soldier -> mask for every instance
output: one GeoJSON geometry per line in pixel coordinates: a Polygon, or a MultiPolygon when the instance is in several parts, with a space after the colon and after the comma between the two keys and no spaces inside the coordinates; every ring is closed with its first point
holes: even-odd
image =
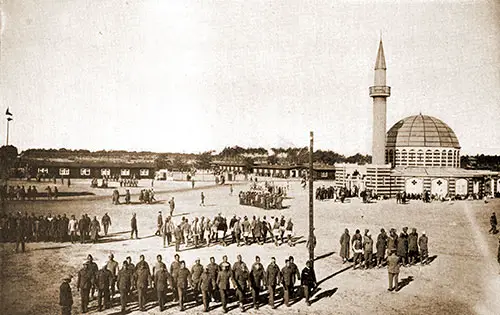
{"type": "Polygon", "coordinates": [[[236,272],[241,270],[241,266],[243,265],[247,266],[246,265],[242,260],[242,256],[238,254],[237,256],[237,260],[234,264],[232,268],[232,276],[234,277],[236,272]]]}
{"type": "Polygon", "coordinates": [[[363,245],[361,239],[353,237],[352,248],[354,254],[353,257],[354,267],[352,268],[356,269],[361,263],[361,262],[363,255],[363,245]]]}
{"type": "Polygon", "coordinates": [[[229,288],[229,283],[231,276],[231,274],[227,265],[224,265],[221,270],[222,271],[218,272],[217,279],[217,285],[219,289],[220,293],[220,298],[222,303],[222,307],[225,314],[228,310],[227,307],[227,296],[229,288]]]}
{"type": "Polygon", "coordinates": [[[129,295],[132,285],[132,281],[133,273],[130,271],[128,263],[126,259],[123,263],[122,268],[118,273],[117,281],[119,292],[120,290],[121,313],[125,313],[129,295]]]}
{"type": "Polygon", "coordinates": [[[147,291],[149,286],[151,282],[151,276],[149,266],[144,259],[144,255],[140,255],[140,261],[137,265],[135,273],[136,287],[138,291],[138,302],[140,311],[145,311],[145,306],[147,302],[147,291]]]}
{"type": "Polygon", "coordinates": [[[203,272],[204,268],[203,267],[200,263],[200,260],[201,259],[197,258],[194,265],[192,266],[191,271],[192,282],[193,292],[195,299],[195,300],[198,304],[198,298],[200,291],[200,284],[201,276],[203,272]]]}
{"type": "Polygon", "coordinates": [[[408,264],[408,240],[407,227],[404,227],[402,232],[400,233],[397,244],[397,254],[400,258],[403,266],[407,266],[408,264]]]}
{"type": "Polygon", "coordinates": [[[212,290],[212,280],[211,282],[208,266],[204,268],[203,267],[203,272],[200,277],[199,282],[199,287],[201,291],[203,306],[203,312],[208,312],[209,310],[210,297],[212,290]]]}
{"type": "Polygon", "coordinates": [[[176,226],[174,230],[175,244],[175,248],[176,252],[179,252],[180,250],[180,246],[182,242],[183,235],[180,224],[177,226],[176,226]]]}
{"type": "Polygon", "coordinates": [[[107,309],[111,306],[110,299],[110,285],[112,281],[113,275],[107,268],[107,264],[102,267],[102,269],[98,271],[97,275],[98,301],[98,310],[101,311],[102,309],[102,300],[104,297],[104,308],[107,309]]]}
{"type": "Polygon", "coordinates": [[[377,241],[376,245],[377,251],[376,255],[377,259],[377,265],[380,269],[385,258],[385,253],[387,246],[387,236],[385,230],[382,228],[379,235],[377,237],[377,241]]]}
{"type": "Polygon", "coordinates": [[[108,214],[109,213],[104,213],[106,214],[102,217],[101,222],[102,223],[105,235],[106,236],[107,236],[109,228],[111,224],[111,220],[108,214]]]}
{"type": "Polygon", "coordinates": [[[61,307],[61,314],[64,315],[71,315],[71,311],[73,303],[72,293],[71,288],[69,284],[71,282],[72,276],[70,275],[62,279],[64,280],[60,286],[60,299],[59,304],[61,307]]]}
{"type": "Polygon", "coordinates": [[[428,263],[427,261],[428,257],[428,238],[425,231],[423,231],[422,234],[419,239],[418,244],[420,248],[420,261],[422,265],[428,263]]]}
{"type": "Polygon", "coordinates": [[[175,209],[175,204],[174,197],[172,197],[170,201],[167,203],[169,203],[170,213],[170,217],[174,216],[173,215],[173,213],[175,209]]]}
{"type": "Polygon", "coordinates": [[[109,270],[111,272],[112,276],[111,283],[110,281],[111,291],[111,297],[114,297],[115,293],[116,282],[118,271],[118,261],[117,263],[114,259],[114,256],[111,252],[109,255],[109,259],[107,263],[107,270],[109,270]]]}
{"type": "Polygon", "coordinates": [[[22,217],[21,212],[18,212],[17,219],[16,217],[15,224],[16,242],[16,246],[15,251],[18,252],[19,248],[20,243],[22,252],[25,252],[25,244],[26,228],[25,219],[22,217]]]}
{"type": "Polygon", "coordinates": [[[162,263],[162,264],[158,270],[154,273],[154,285],[157,292],[158,301],[159,305],[160,311],[163,311],[164,309],[165,302],[166,292],[168,288],[168,284],[171,280],[170,279],[170,275],[166,269],[166,265],[162,263]]]}
{"type": "Polygon", "coordinates": [[[349,230],[346,228],[340,239],[340,243],[341,247],[340,252],[340,256],[342,257],[343,261],[343,263],[345,263],[349,260],[350,254],[350,239],[349,230]]]}
{"type": "Polygon", "coordinates": [[[228,261],[228,259],[227,255],[224,255],[222,258],[223,261],[219,264],[220,270],[224,269],[226,266],[229,273],[230,272],[232,276],[232,272],[231,265],[228,261]]]}
{"type": "Polygon", "coordinates": [[[100,228],[100,224],[97,220],[96,216],[95,215],[90,225],[91,237],[92,240],[94,244],[97,243],[99,236],[100,228]]]}
{"type": "Polygon", "coordinates": [[[191,274],[187,268],[186,269],[185,262],[181,261],[177,276],[177,286],[179,301],[180,311],[184,311],[184,303],[186,295],[186,293],[189,287],[192,283],[191,282],[191,274]]]}
{"type": "MultiPolygon", "coordinates": [[[[202,191],[200,197],[201,199],[200,206],[205,206],[205,196],[203,192],[202,191]]],[[[194,187],[194,180],[193,182],[193,189],[194,187]]]]}
{"type": "Polygon", "coordinates": [[[163,223],[163,219],[161,211],[160,210],[157,219],[157,229],[154,235],[156,236],[160,236],[161,234],[163,223]]]}
{"type": "Polygon", "coordinates": [[[164,248],[170,245],[172,241],[172,235],[175,229],[175,227],[170,216],[165,219],[165,222],[162,229],[163,243],[164,248]]]}
{"type": "Polygon", "coordinates": [[[371,265],[373,257],[373,241],[371,237],[371,233],[367,232],[365,236],[363,241],[364,259],[364,268],[367,269],[371,268],[371,265]]]}
{"type": "Polygon", "coordinates": [[[161,270],[164,266],[166,270],[166,266],[165,263],[162,262],[162,257],[161,255],[157,255],[157,261],[153,267],[152,273],[153,271],[153,277],[156,273],[156,272],[160,270],[161,270]]]}
{"type": "Polygon", "coordinates": [[[87,261],[89,262],[89,267],[91,271],[92,283],[91,294],[91,298],[94,299],[94,295],[96,288],[96,279],[98,271],[99,270],[97,265],[94,261],[93,263],[93,259],[92,255],[89,254],[87,257],[87,261]]]}
{"type": "Polygon", "coordinates": [[[292,270],[292,285],[291,289],[289,293],[290,294],[290,298],[293,299],[294,298],[295,284],[296,280],[300,281],[301,280],[301,276],[298,267],[294,262],[294,258],[295,257],[291,256],[289,258],[289,263],[292,270]]]}
{"type": "Polygon", "coordinates": [[[70,233],[70,239],[72,244],[74,244],[77,238],[77,232],[78,222],[73,214],[70,221],[69,219],[68,228],[68,229],[70,233]]]}
{"type": "Polygon", "coordinates": [[[490,223],[491,227],[489,231],[489,234],[493,234],[497,233],[497,221],[496,214],[497,213],[493,212],[490,218],[490,223]]]}
{"type": "Polygon", "coordinates": [[[177,286],[177,282],[178,272],[180,268],[180,260],[179,262],[180,257],[177,253],[174,256],[174,261],[171,263],[170,272],[172,279],[172,285],[174,300],[174,302],[178,301],[178,290],[176,290],[177,286]]]}
{"type": "Polygon", "coordinates": [[[125,198],[125,204],[130,204],[131,199],[131,195],[129,189],[126,189],[125,198]]]}
{"type": "Polygon", "coordinates": [[[135,233],[136,239],[138,239],[138,235],[137,222],[136,213],[133,213],[133,216],[131,220],[131,237],[129,238],[133,239],[134,231],[135,233]]]}
{"type": "Polygon", "coordinates": [[[201,226],[198,220],[198,217],[196,217],[192,224],[191,231],[193,238],[193,243],[195,248],[198,248],[200,238],[201,230],[201,226]]]}
{"type": "Polygon", "coordinates": [[[271,263],[268,265],[265,277],[265,283],[267,284],[269,296],[269,304],[274,310],[276,307],[274,304],[274,298],[275,294],[276,286],[280,281],[280,270],[276,263],[276,261],[274,257],[271,258],[271,263]]]}
{"type": "Polygon", "coordinates": [[[390,255],[388,256],[387,261],[388,268],[389,286],[388,291],[398,290],[398,278],[400,266],[400,261],[394,250],[392,250],[390,255]],[[394,287],[393,283],[395,283],[394,287]]]}
{"type": "Polygon", "coordinates": [[[418,246],[418,234],[416,228],[412,228],[412,232],[409,234],[408,239],[408,252],[410,266],[416,264],[419,255],[418,246]]]}
{"type": "Polygon", "coordinates": [[[282,268],[281,273],[281,279],[284,291],[284,304],[288,307],[290,306],[289,302],[290,298],[290,293],[293,289],[293,270],[291,266],[290,267],[290,262],[287,258],[287,260],[285,260],[285,267],[282,268]]]}
{"type": "Polygon", "coordinates": [[[397,249],[398,237],[396,231],[396,229],[392,228],[391,228],[389,236],[387,240],[387,251],[389,254],[392,250],[396,250],[397,249]]]}
{"type": "Polygon", "coordinates": [[[80,236],[80,240],[81,244],[84,244],[85,242],[86,236],[87,222],[85,216],[86,215],[82,215],[82,218],[79,220],[78,225],[80,236]]]}
{"type": "Polygon", "coordinates": [[[235,263],[233,267],[233,284],[236,289],[236,294],[238,298],[240,308],[242,312],[245,310],[244,307],[245,296],[247,291],[250,284],[249,273],[248,269],[245,263],[241,261],[241,255],[237,255],[240,263],[235,263]]]}
{"type": "Polygon", "coordinates": [[[81,299],[81,309],[82,313],[86,313],[88,310],[89,296],[93,281],[94,276],[92,271],[90,268],[90,263],[86,260],[82,269],[78,272],[77,285],[77,289],[80,293],[81,299]]]}
{"type": "Polygon", "coordinates": [[[208,271],[209,277],[211,284],[209,287],[210,292],[210,296],[213,297],[214,301],[218,300],[217,299],[217,277],[219,270],[219,266],[215,263],[215,259],[214,257],[210,257],[210,263],[205,267],[208,271]]]}
{"type": "Polygon", "coordinates": [[[252,266],[250,273],[250,283],[252,291],[253,306],[256,311],[259,307],[260,301],[260,293],[262,285],[264,281],[265,275],[265,271],[263,266],[260,262],[260,256],[255,256],[255,262],[252,266]]]}
{"type": "Polygon", "coordinates": [[[312,304],[309,302],[310,294],[317,284],[316,279],[315,273],[312,265],[312,261],[308,260],[306,263],[306,267],[302,270],[302,274],[301,283],[303,288],[303,292],[305,299],[306,304],[309,306],[312,304]]]}

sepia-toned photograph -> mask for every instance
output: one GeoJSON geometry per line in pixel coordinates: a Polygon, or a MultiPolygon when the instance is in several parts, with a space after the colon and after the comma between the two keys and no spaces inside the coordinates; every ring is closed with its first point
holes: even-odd
{"type": "Polygon", "coordinates": [[[0,0],[0,315],[143,314],[273,314],[500,315],[500,236],[497,218],[500,209],[500,2],[495,0],[356,0],[210,0],[0,0]]]}

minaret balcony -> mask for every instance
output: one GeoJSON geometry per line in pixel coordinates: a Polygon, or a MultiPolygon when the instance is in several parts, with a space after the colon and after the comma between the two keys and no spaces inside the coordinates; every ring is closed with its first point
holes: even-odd
{"type": "Polygon", "coordinates": [[[371,86],[369,89],[370,97],[389,97],[390,95],[391,88],[388,86],[371,86]]]}

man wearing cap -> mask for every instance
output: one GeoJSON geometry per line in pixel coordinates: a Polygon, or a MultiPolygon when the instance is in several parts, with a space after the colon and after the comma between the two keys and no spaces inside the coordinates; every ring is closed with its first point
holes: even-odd
{"type": "Polygon", "coordinates": [[[276,308],[274,304],[274,299],[276,287],[277,285],[280,281],[280,270],[276,263],[276,259],[272,256],[270,264],[268,265],[265,277],[265,283],[267,284],[269,296],[269,305],[274,309],[276,308]]]}
{"type": "Polygon", "coordinates": [[[89,296],[93,281],[93,273],[90,267],[90,263],[86,260],[82,269],[78,272],[77,285],[77,289],[80,293],[81,299],[81,309],[82,313],[86,313],[88,310],[89,296]]]}
{"type": "Polygon", "coordinates": [[[157,219],[157,229],[155,233],[155,236],[160,236],[163,224],[163,219],[161,211],[160,210],[157,219]]]}
{"type": "Polygon", "coordinates": [[[410,265],[412,265],[416,264],[419,255],[418,244],[418,234],[416,228],[412,228],[412,232],[409,234],[408,239],[408,257],[410,265]]]}
{"type": "Polygon", "coordinates": [[[145,306],[147,302],[146,297],[147,299],[147,291],[149,286],[151,282],[151,276],[149,266],[144,259],[144,255],[140,255],[140,261],[137,265],[135,274],[136,286],[138,293],[138,298],[139,308],[141,311],[145,311],[145,306]]]}
{"type": "Polygon", "coordinates": [[[170,275],[166,269],[166,265],[162,263],[159,267],[154,274],[154,284],[157,294],[158,302],[160,310],[161,311],[165,310],[164,309],[166,294],[167,288],[168,290],[168,284],[170,280],[170,275]]]}
{"type": "Polygon", "coordinates": [[[186,268],[185,263],[184,261],[181,261],[177,276],[177,286],[179,301],[180,311],[184,311],[184,304],[186,296],[186,293],[189,287],[192,283],[191,282],[191,275],[190,270],[186,268]]]}
{"type": "Polygon", "coordinates": [[[217,278],[219,270],[219,266],[215,263],[215,259],[214,257],[210,257],[210,263],[206,266],[211,284],[209,288],[210,292],[210,296],[213,297],[214,301],[218,300],[217,291],[217,278]]]}
{"type": "Polygon", "coordinates": [[[170,268],[170,272],[172,279],[172,287],[174,299],[174,302],[178,301],[178,295],[177,284],[178,272],[180,268],[180,260],[179,262],[180,256],[177,254],[174,255],[174,260],[171,264],[170,268]]]}
{"type": "Polygon", "coordinates": [[[191,275],[192,281],[191,281],[193,289],[193,293],[195,298],[195,300],[198,304],[198,298],[200,291],[200,284],[201,276],[203,272],[204,268],[203,267],[200,263],[200,259],[198,258],[197,258],[194,265],[192,266],[191,271],[191,275]]]}
{"type": "Polygon", "coordinates": [[[397,244],[397,254],[400,258],[403,266],[407,266],[408,264],[408,234],[407,232],[408,228],[404,227],[402,232],[400,233],[397,244]]]}
{"type": "Polygon", "coordinates": [[[388,256],[387,261],[388,270],[389,286],[388,291],[398,290],[398,278],[400,270],[400,262],[399,258],[396,254],[396,250],[392,250],[390,255],[388,256]]]}
{"type": "Polygon", "coordinates": [[[123,263],[122,269],[118,273],[117,280],[118,288],[120,292],[120,296],[121,308],[122,313],[125,312],[128,300],[132,285],[133,279],[133,274],[129,268],[129,265],[126,259],[123,263]]]}
{"type": "Polygon", "coordinates": [[[308,260],[306,263],[306,267],[302,270],[302,274],[301,283],[303,288],[303,292],[305,299],[306,304],[309,306],[312,304],[309,301],[311,291],[312,291],[317,284],[314,270],[312,266],[312,261],[308,260]]]}
{"type": "Polygon", "coordinates": [[[137,222],[136,213],[133,213],[133,215],[131,221],[131,237],[129,238],[133,239],[133,236],[135,232],[135,235],[136,239],[138,239],[138,233],[137,222]]]}
{"type": "Polygon", "coordinates": [[[191,227],[191,231],[193,238],[193,243],[195,248],[198,248],[200,240],[201,229],[201,225],[199,221],[198,217],[196,217],[193,222],[192,226],[191,227]]]}
{"type": "Polygon", "coordinates": [[[289,258],[289,263],[292,270],[292,287],[290,293],[290,298],[292,299],[294,298],[295,284],[296,280],[300,281],[301,280],[301,276],[297,265],[294,262],[294,258],[295,257],[291,256],[289,258]]]}
{"type": "Polygon", "coordinates": [[[110,299],[110,285],[112,281],[113,275],[107,268],[107,263],[102,268],[102,269],[98,271],[96,279],[98,292],[98,310],[101,311],[102,309],[102,301],[104,297],[104,308],[107,309],[111,306],[110,299]]]}
{"type": "Polygon", "coordinates": [[[245,263],[241,261],[241,256],[238,255],[240,264],[235,263],[233,267],[233,284],[236,289],[236,294],[238,298],[239,304],[241,311],[244,311],[244,304],[245,296],[249,286],[249,274],[248,269],[245,263]]]}
{"type": "Polygon", "coordinates": [[[71,281],[72,276],[70,275],[62,279],[64,280],[60,286],[60,299],[59,304],[61,307],[61,314],[64,315],[71,315],[71,309],[73,304],[72,293],[71,288],[69,284],[71,281]]]}
{"type": "Polygon", "coordinates": [[[114,297],[115,293],[116,282],[118,271],[119,265],[117,264],[119,263],[114,260],[114,256],[111,252],[109,255],[109,259],[107,263],[107,269],[111,272],[113,276],[111,282],[111,298],[114,297]]]}
{"type": "Polygon", "coordinates": [[[418,241],[418,244],[420,248],[420,261],[422,265],[427,263],[428,255],[428,238],[425,231],[423,231],[418,241]]]}
{"type": "Polygon", "coordinates": [[[291,266],[290,265],[290,260],[286,258],[285,262],[285,266],[281,269],[281,275],[282,283],[284,291],[284,304],[288,307],[290,306],[289,301],[291,297],[291,293],[293,290],[293,284],[294,272],[291,266]]]}
{"type": "Polygon", "coordinates": [[[220,297],[224,313],[227,313],[227,293],[229,289],[230,285],[229,283],[231,276],[231,274],[229,270],[228,265],[221,265],[221,269],[217,276],[217,285],[219,289],[220,293],[220,297]]]}
{"type": "Polygon", "coordinates": [[[265,271],[263,266],[260,261],[260,257],[256,255],[255,259],[255,263],[252,266],[252,268],[250,272],[250,283],[252,291],[253,307],[258,310],[260,301],[259,301],[262,284],[265,279],[264,280],[265,275],[265,271]]]}
{"type": "Polygon", "coordinates": [[[170,216],[165,219],[165,222],[162,229],[163,240],[163,244],[164,248],[171,245],[172,240],[172,235],[175,229],[175,227],[172,221],[172,219],[170,216]]]}
{"type": "Polygon", "coordinates": [[[371,237],[371,233],[369,231],[365,234],[363,242],[364,258],[364,268],[367,269],[371,268],[371,266],[373,255],[373,241],[371,237]]]}
{"type": "Polygon", "coordinates": [[[94,261],[93,263],[93,258],[91,254],[90,253],[87,257],[87,261],[89,262],[89,266],[91,273],[92,284],[91,293],[91,298],[94,299],[94,295],[96,288],[96,279],[99,269],[96,263],[94,261]]]}
{"type": "Polygon", "coordinates": [[[201,291],[203,306],[203,311],[208,313],[209,309],[210,297],[212,290],[212,282],[210,278],[208,266],[203,269],[203,272],[200,277],[199,283],[199,287],[201,291]]]}

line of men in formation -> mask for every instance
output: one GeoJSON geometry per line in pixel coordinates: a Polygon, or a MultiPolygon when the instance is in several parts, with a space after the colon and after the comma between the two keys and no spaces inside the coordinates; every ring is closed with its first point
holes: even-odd
{"type": "Polygon", "coordinates": [[[339,200],[343,203],[345,200],[346,196],[345,189],[342,187],[338,187],[336,188],[332,186],[328,187],[328,188],[323,185],[324,186],[316,188],[315,197],[318,201],[319,200],[333,199],[335,201],[339,200]]]}
{"type": "Polygon", "coordinates": [[[379,233],[375,244],[368,229],[365,230],[364,236],[361,235],[360,230],[356,230],[356,233],[351,237],[347,228],[345,230],[340,239],[340,254],[345,264],[351,257],[350,252],[352,249],[353,255],[354,269],[359,267],[367,269],[375,266],[382,267],[387,257],[385,252],[390,253],[394,251],[399,258],[401,264],[406,267],[417,263],[428,264],[428,238],[424,230],[419,238],[416,228],[412,228],[411,233],[408,233],[408,227],[404,227],[399,237],[395,228],[392,227],[388,235],[383,227],[379,233]],[[375,256],[374,254],[374,244],[376,251],[375,256]]]}
{"type": "MultiPolygon", "coordinates": [[[[285,266],[280,269],[273,256],[267,268],[261,263],[259,255],[255,257],[255,261],[250,268],[243,261],[241,255],[237,255],[237,260],[232,266],[227,256],[223,256],[220,264],[215,263],[215,257],[210,257],[210,263],[204,266],[200,263],[200,259],[196,259],[195,264],[189,270],[185,262],[180,260],[180,256],[176,254],[169,270],[159,254],[152,270],[146,261],[144,255],[140,255],[140,260],[135,266],[129,256],[123,261],[121,270],[111,253],[108,260],[100,270],[90,254],[78,274],[76,286],[81,298],[81,313],[87,313],[90,297],[94,298],[95,290],[98,294],[98,311],[112,307],[111,300],[119,290],[121,310],[124,314],[134,291],[137,290],[137,300],[140,311],[145,311],[149,289],[153,287],[156,292],[158,306],[162,312],[170,299],[178,303],[181,311],[185,311],[184,304],[192,300],[198,305],[203,304],[203,311],[208,312],[212,301],[221,302],[224,313],[228,311],[228,303],[234,294],[237,298],[240,309],[245,312],[248,291],[252,293],[252,306],[257,310],[262,302],[261,293],[267,290],[269,307],[276,308],[275,301],[278,286],[282,285],[284,304],[289,307],[296,294],[295,285],[297,280],[301,281],[302,291],[300,298],[305,297],[305,302],[310,305],[309,297],[317,284],[314,270],[310,261],[306,262],[306,267],[300,272],[291,255],[285,262],[285,266]]],[[[67,276],[60,288],[60,304],[62,308],[63,315],[70,314],[73,303],[69,283],[72,276],[67,276]]]]}
{"type": "Polygon", "coordinates": [[[50,213],[45,216],[41,215],[37,216],[33,213],[31,214],[18,212],[17,214],[5,213],[0,214],[0,242],[16,242],[16,251],[19,251],[19,245],[24,253],[26,242],[70,242],[74,243],[78,241],[84,243],[88,240],[92,240],[94,243],[98,241],[102,227],[105,235],[107,235],[111,222],[110,216],[106,212],[99,223],[96,217],[92,219],[85,213],[80,219],[76,219],[75,214],[68,218],[66,214],[54,216],[50,213]]]}
{"type": "MultiPolygon", "coordinates": [[[[163,247],[175,245],[177,252],[183,243],[187,248],[190,244],[196,248],[205,244],[209,246],[217,244],[221,244],[224,246],[234,243],[239,246],[250,245],[254,243],[263,244],[269,240],[274,241],[276,247],[287,242],[290,246],[294,246],[294,227],[291,217],[286,220],[284,216],[271,218],[271,222],[267,220],[266,215],[262,218],[254,216],[250,220],[246,215],[242,219],[234,214],[228,224],[226,218],[220,213],[211,220],[210,218],[201,217],[201,219],[195,218],[191,222],[186,217],[182,217],[180,224],[175,224],[171,216],[168,216],[164,221],[160,210],[157,220],[157,229],[155,235],[163,237],[163,247]]],[[[137,229],[137,220],[134,213],[131,223],[132,232],[137,229]]]]}
{"type": "MultiPolygon", "coordinates": [[[[2,185],[0,191],[0,197],[1,201],[9,200],[13,201],[14,200],[18,200],[22,201],[26,200],[30,200],[34,201],[36,198],[41,196],[36,186],[30,186],[26,189],[24,185],[22,186],[9,186],[7,190],[7,185],[2,185]]],[[[48,199],[57,199],[59,192],[57,186],[52,187],[48,186],[44,189],[47,192],[46,195],[48,199]]]]}
{"type": "Polygon", "coordinates": [[[287,194],[288,187],[276,185],[273,183],[266,182],[259,184],[256,182],[251,182],[250,190],[246,191],[239,191],[239,205],[248,205],[257,207],[265,209],[282,209],[283,207],[282,203],[287,194]]]}

